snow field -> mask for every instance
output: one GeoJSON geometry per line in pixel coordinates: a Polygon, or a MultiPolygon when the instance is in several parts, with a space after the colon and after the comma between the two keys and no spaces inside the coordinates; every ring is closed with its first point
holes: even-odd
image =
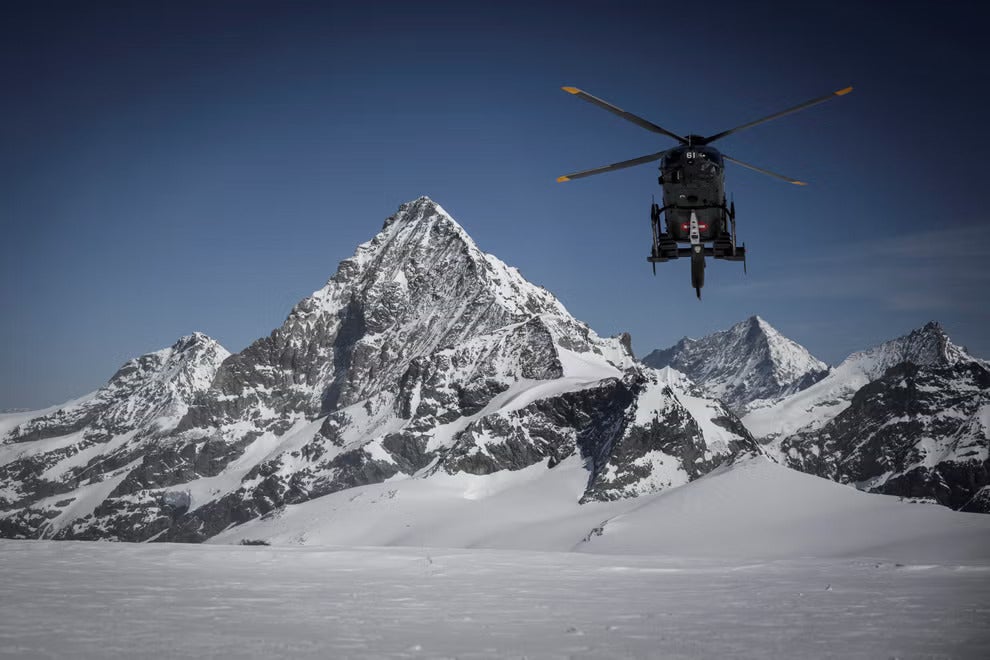
{"type": "Polygon", "coordinates": [[[146,545],[0,540],[0,656],[98,658],[520,658],[797,658],[982,657],[990,640],[990,564],[903,565],[873,560],[796,560],[763,562],[525,551],[146,545]]]}
{"type": "Polygon", "coordinates": [[[957,513],[941,506],[902,502],[896,497],[872,494],[777,465],[762,457],[741,460],[685,485],[636,498],[578,504],[588,474],[578,456],[572,456],[548,471],[544,464],[484,476],[436,474],[428,479],[396,478],[383,483],[349,489],[285,508],[275,514],[230,528],[207,542],[234,545],[244,540],[264,540],[277,545],[450,547],[585,552],[600,554],[647,555],[767,560],[803,557],[831,558],[872,557],[890,561],[942,563],[964,561],[990,562],[990,515],[957,513]]]}

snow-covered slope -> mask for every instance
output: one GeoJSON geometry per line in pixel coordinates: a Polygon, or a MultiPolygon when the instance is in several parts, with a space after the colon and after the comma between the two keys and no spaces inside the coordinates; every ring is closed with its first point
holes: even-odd
{"type": "MultiPolygon", "coordinates": [[[[401,478],[438,479],[461,474],[487,475],[537,466],[542,470],[578,455],[585,485],[573,498],[589,502],[624,498],[682,484],[757,446],[746,430],[722,404],[708,399],[680,374],[646,369],[633,360],[628,337],[602,338],[571,316],[549,292],[525,281],[517,271],[478,249],[460,225],[433,201],[425,197],[401,206],[372,240],[358,247],[323,288],[298,304],[281,326],[237,355],[220,355],[200,377],[162,367],[162,396],[147,396],[139,383],[130,384],[129,366],[116,377],[121,409],[145,426],[116,428],[110,440],[72,459],[85,476],[54,485],[40,469],[62,459],[32,431],[31,415],[18,417],[19,428],[4,440],[34,462],[15,460],[6,468],[11,487],[0,502],[0,532],[9,536],[54,535],[58,538],[198,541],[284,506],[366,484],[401,478]],[[168,387],[190,395],[169,405],[168,387]]],[[[79,413],[55,434],[90,433],[90,415],[79,413]]]]}
{"type": "Polygon", "coordinates": [[[591,552],[661,554],[698,557],[727,556],[761,558],[813,557],[875,557],[910,560],[961,560],[990,558],[990,523],[985,515],[953,513],[944,507],[906,503],[894,497],[871,494],[775,464],[763,456],[718,469],[687,486],[639,500],[635,509],[608,520],[585,546],[591,552]]]}
{"type": "Polygon", "coordinates": [[[216,535],[210,543],[268,542],[275,545],[396,546],[519,549],[730,558],[857,557],[922,560],[990,559],[990,516],[954,513],[943,507],[904,503],[893,497],[863,493],[851,487],[782,467],[761,456],[740,460],[680,487],[636,498],[578,505],[586,474],[575,456],[546,472],[542,466],[484,476],[461,474],[430,480],[402,479],[360,487],[299,504],[216,535]]]}
{"type": "Polygon", "coordinates": [[[754,316],[723,331],[714,333],[698,340],[685,338],[668,349],[654,351],[641,360],[644,364],[656,368],[671,366],[684,373],[702,388],[707,395],[720,399],[732,410],[742,413],[754,405],[766,405],[803,389],[824,377],[828,372],[828,366],[815,358],[803,347],[784,336],[759,316],[754,316]]]}

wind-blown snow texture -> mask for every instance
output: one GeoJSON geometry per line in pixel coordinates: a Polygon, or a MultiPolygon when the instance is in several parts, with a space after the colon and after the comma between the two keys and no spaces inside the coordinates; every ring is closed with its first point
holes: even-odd
{"type": "Polygon", "coordinates": [[[0,540],[0,654],[16,657],[129,658],[464,658],[468,659],[535,658],[983,658],[990,640],[986,606],[990,593],[990,567],[985,562],[940,564],[857,559],[765,561],[511,551],[404,548],[280,548],[155,544],[96,544],[0,540]]]}
{"type": "Polygon", "coordinates": [[[402,206],[371,241],[360,246],[323,288],[296,305],[282,326],[233,357],[204,335],[182,340],[174,348],[134,360],[97,393],[52,412],[0,416],[0,534],[10,537],[201,541],[226,529],[297,503],[353,487],[402,478],[435,479],[458,474],[488,475],[537,467],[544,472],[574,456],[584,472],[584,486],[573,498],[585,502],[616,500],[686,483],[736,456],[758,450],[747,430],[721,403],[708,399],[678,372],[646,369],[633,360],[627,336],[604,339],[570,316],[560,302],[496,258],[480,251],[459,225],[437,204],[425,197],[402,206]]]}

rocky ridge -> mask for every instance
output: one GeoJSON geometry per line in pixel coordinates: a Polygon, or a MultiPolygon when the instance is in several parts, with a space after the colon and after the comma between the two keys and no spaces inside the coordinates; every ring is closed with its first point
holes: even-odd
{"type": "Polygon", "coordinates": [[[845,409],[859,389],[882,376],[888,369],[905,362],[921,366],[943,367],[974,360],[963,348],[953,344],[938,323],[932,321],[921,328],[872,348],[854,353],[837,366],[823,379],[784,399],[752,406],[744,418],[747,427],[758,437],[770,440],[798,432],[818,429],[845,409]]]}
{"type": "Polygon", "coordinates": [[[693,378],[707,395],[721,399],[743,414],[742,421],[767,454],[783,465],[863,489],[975,512],[990,512],[990,465],[987,461],[990,431],[990,386],[987,381],[988,363],[973,357],[963,348],[952,343],[942,327],[934,321],[903,336],[854,354],[829,371],[797,344],[783,338],[759,317],[753,317],[726,330],[698,340],[684,339],[671,348],[651,353],[643,362],[656,366],[672,364],[693,378]],[[778,369],[778,355],[790,356],[782,361],[784,368],[778,369]]]}
{"type": "Polygon", "coordinates": [[[0,415],[0,533],[11,536],[21,525],[16,518],[40,535],[73,518],[89,512],[91,503],[95,506],[93,494],[117,483],[133,468],[146,447],[165,441],[198,396],[209,388],[220,365],[230,354],[214,340],[199,332],[179,340],[171,347],[130,360],[121,367],[103,388],[62,406],[34,413],[0,415]]]}
{"type": "Polygon", "coordinates": [[[756,411],[744,418],[751,431],[763,437],[766,451],[784,465],[870,491],[941,504],[954,509],[990,513],[987,488],[990,483],[990,364],[969,355],[963,348],[953,344],[939,324],[933,322],[902,337],[850,356],[822,381],[768,409],[756,411]]]}

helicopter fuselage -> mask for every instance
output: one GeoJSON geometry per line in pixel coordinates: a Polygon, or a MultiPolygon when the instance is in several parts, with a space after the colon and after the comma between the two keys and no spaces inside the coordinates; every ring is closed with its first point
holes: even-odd
{"type": "Polygon", "coordinates": [[[701,242],[714,240],[715,236],[727,229],[723,225],[725,220],[724,165],[722,157],[718,150],[709,146],[682,146],[669,150],[661,160],[659,181],[663,189],[663,209],[666,220],[666,233],[677,242],[690,242],[690,229],[691,213],[696,215],[701,242]]]}
{"type": "Polygon", "coordinates": [[[724,158],[718,150],[703,143],[703,138],[688,135],[684,144],[665,151],[661,156],[659,182],[663,189],[663,205],[651,205],[651,222],[653,234],[653,245],[648,261],[654,264],[689,256],[692,263],[692,285],[699,297],[704,281],[705,257],[734,261],[745,261],[745,247],[736,244],[734,205],[727,205],[724,188],[724,158]],[[661,227],[661,216],[664,220],[665,227],[661,227]]]}

